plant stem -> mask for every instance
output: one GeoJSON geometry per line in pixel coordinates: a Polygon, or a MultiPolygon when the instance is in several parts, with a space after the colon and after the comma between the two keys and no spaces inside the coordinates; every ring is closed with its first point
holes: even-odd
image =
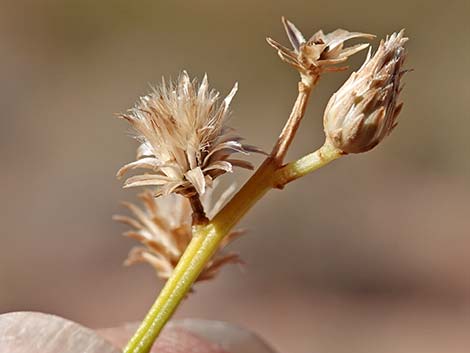
{"type": "Polygon", "coordinates": [[[294,138],[305,112],[308,100],[311,92],[314,85],[312,79],[302,77],[302,79],[298,84],[298,95],[290,115],[272,151],[271,155],[281,166],[288,149],[294,138]]]}
{"type": "Polygon", "coordinates": [[[180,302],[185,296],[198,276],[205,264],[213,254],[219,235],[214,231],[210,231],[214,228],[208,225],[206,226],[194,226],[194,235],[191,241],[163,289],[138,329],[127,345],[124,350],[125,353],[148,353],[161,330],[173,313],[180,302]]]}
{"type": "Polygon", "coordinates": [[[320,149],[282,167],[278,169],[275,173],[274,179],[275,187],[282,189],[286,184],[297,179],[322,167],[345,154],[334,147],[327,142],[320,148],[320,149]]]}
{"type": "Polygon", "coordinates": [[[205,213],[204,208],[201,202],[199,195],[196,193],[195,194],[188,197],[192,210],[192,225],[194,226],[207,224],[209,221],[205,213]]]}

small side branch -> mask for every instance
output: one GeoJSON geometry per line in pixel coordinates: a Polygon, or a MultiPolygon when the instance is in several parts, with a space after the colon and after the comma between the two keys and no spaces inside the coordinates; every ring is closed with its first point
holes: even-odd
{"type": "Polygon", "coordinates": [[[287,184],[308,174],[320,168],[344,155],[343,153],[326,142],[320,149],[286,165],[276,171],[274,177],[273,187],[281,189],[287,184]]]}
{"type": "Polygon", "coordinates": [[[192,225],[194,226],[198,226],[207,224],[209,221],[205,213],[204,208],[201,202],[199,195],[197,193],[189,197],[190,204],[193,212],[192,213],[192,225]]]}
{"type": "Polygon", "coordinates": [[[281,165],[294,138],[305,112],[310,94],[314,85],[314,81],[308,81],[303,79],[298,84],[298,95],[289,117],[271,153],[271,158],[275,161],[277,165],[281,165]]]}

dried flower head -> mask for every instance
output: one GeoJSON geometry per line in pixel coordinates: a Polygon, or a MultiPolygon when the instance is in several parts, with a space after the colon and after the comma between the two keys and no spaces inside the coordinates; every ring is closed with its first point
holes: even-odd
{"type": "Polygon", "coordinates": [[[350,32],[342,29],[338,29],[325,35],[321,30],[317,32],[307,41],[302,34],[295,26],[295,25],[283,17],[282,21],[286,32],[293,49],[289,49],[270,38],[267,38],[268,43],[277,50],[281,59],[296,68],[302,76],[312,77],[316,80],[322,72],[329,71],[338,71],[346,69],[348,67],[338,67],[333,65],[344,63],[350,56],[368,47],[367,43],[355,45],[351,47],[344,48],[344,42],[350,39],[357,38],[362,38],[373,39],[374,35],[356,32],[350,32]]]}
{"type": "Polygon", "coordinates": [[[260,152],[258,148],[241,143],[242,139],[234,130],[226,126],[230,103],[237,90],[237,84],[223,101],[219,104],[219,93],[210,89],[206,75],[199,86],[196,80],[191,81],[187,73],[183,72],[175,85],[163,83],[148,95],[143,97],[129,113],[121,116],[129,122],[137,133],[137,138],[141,143],[137,153],[137,160],[124,166],[118,171],[117,176],[122,177],[128,170],[137,168],[148,169],[151,173],[129,177],[123,187],[144,186],[152,185],[159,186],[156,196],[175,192],[188,196],[205,193],[206,187],[211,185],[213,180],[224,173],[232,171],[233,166],[252,169],[252,165],[247,161],[231,158],[231,155],[238,152],[246,155],[250,152],[260,152]]]}
{"type": "Polygon", "coordinates": [[[405,55],[404,45],[407,40],[403,30],[398,33],[394,33],[381,42],[376,53],[371,57],[370,53],[360,69],[352,74],[339,90],[330,98],[324,114],[324,125],[327,141],[345,153],[361,153],[370,150],[388,136],[397,124],[397,117],[402,107],[402,103],[397,102],[401,88],[400,81],[404,73],[403,66],[405,55]]]}
{"type": "MultiPolygon", "coordinates": [[[[132,248],[124,264],[129,265],[146,262],[155,268],[157,276],[165,280],[169,278],[192,237],[191,224],[191,209],[188,199],[182,196],[174,194],[155,199],[153,191],[146,190],[138,196],[144,205],[143,209],[129,202],[122,203],[133,214],[134,218],[127,216],[117,215],[112,218],[133,228],[123,234],[139,241],[143,246],[132,248]]],[[[217,274],[222,266],[229,263],[236,264],[242,263],[237,253],[224,253],[224,248],[236,238],[244,233],[242,230],[235,230],[225,237],[219,246],[219,250],[206,265],[197,280],[199,281],[211,279],[217,274]]],[[[210,216],[214,215],[221,207],[233,189],[229,187],[214,205],[210,205],[211,201],[211,192],[206,192],[202,199],[210,216]]]]}

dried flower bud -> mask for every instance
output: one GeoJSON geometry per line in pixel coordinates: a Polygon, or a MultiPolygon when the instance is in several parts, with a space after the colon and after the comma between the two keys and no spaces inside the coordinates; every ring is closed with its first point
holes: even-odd
{"type": "MultiPolygon", "coordinates": [[[[144,246],[132,248],[124,264],[129,265],[145,262],[153,266],[159,278],[165,279],[169,278],[192,237],[191,224],[191,209],[188,199],[174,194],[155,199],[153,191],[147,190],[138,196],[145,207],[141,208],[131,203],[122,203],[125,207],[129,209],[135,218],[119,215],[112,217],[117,221],[128,225],[134,229],[124,233],[124,235],[137,240],[144,246]]],[[[235,230],[228,235],[219,246],[219,250],[207,264],[199,276],[198,281],[210,279],[215,276],[223,265],[231,263],[235,264],[242,263],[238,255],[234,253],[224,253],[223,248],[244,232],[240,230],[235,230]]],[[[216,213],[228,196],[227,191],[222,195],[215,206],[210,206],[210,192],[206,192],[202,199],[211,216],[216,213]]]]}
{"type": "Polygon", "coordinates": [[[243,139],[230,128],[225,125],[229,114],[229,105],[237,90],[237,84],[221,104],[219,101],[219,93],[209,89],[207,76],[205,76],[198,88],[196,80],[191,81],[187,73],[183,71],[175,87],[171,82],[168,86],[163,79],[162,85],[148,95],[141,98],[134,108],[130,110],[130,114],[120,116],[129,122],[137,133],[137,138],[141,143],[137,155],[137,160],[124,166],[118,171],[117,176],[122,177],[128,170],[140,168],[149,170],[153,173],[134,176],[126,180],[124,187],[155,185],[159,187],[156,196],[176,192],[188,197],[197,193],[202,195],[215,178],[227,172],[231,172],[233,166],[254,169],[248,161],[230,158],[232,154],[238,152],[246,155],[250,152],[261,152],[256,147],[240,143],[243,139]]]}
{"type": "Polygon", "coordinates": [[[267,38],[268,43],[277,50],[281,59],[296,68],[302,76],[318,78],[321,73],[325,71],[339,71],[347,68],[343,67],[332,66],[344,62],[352,55],[368,47],[369,44],[358,44],[344,49],[344,42],[350,39],[357,38],[362,38],[373,39],[373,35],[356,32],[349,32],[342,29],[338,29],[328,34],[324,34],[321,30],[317,32],[307,41],[299,30],[289,21],[283,17],[282,20],[287,35],[293,47],[293,50],[287,48],[270,38],[267,38]]]}
{"type": "Polygon", "coordinates": [[[324,125],[327,141],[344,153],[360,153],[365,152],[373,148],[387,136],[397,124],[397,117],[402,107],[401,103],[397,103],[398,97],[401,90],[400,81],[404,73],[403,66],[405,55],[404,43],[408,40],[404,36],[404,30],[398,33],[394,33],[381,42],[376,53],[371,58],[370,51],[366,60],[360,69],[352,74],[339,90],[330,98],[324,114],[324,125]]]}

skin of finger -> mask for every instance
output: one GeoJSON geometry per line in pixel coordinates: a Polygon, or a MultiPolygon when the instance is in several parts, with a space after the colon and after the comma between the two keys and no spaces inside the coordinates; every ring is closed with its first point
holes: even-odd
{"type": "MultiPolygon", "coordinates": [[[[122,348],[137,328],[137,324],[124,325],[116,328],[94,331],[76,323],[54,315],[28,312],[18,312],[0,315],[0,353],[64,353],[120,353],[122,348]]],[[[153,347],[152,353],[245,353],[270,353],[274,352],[258,337],[251,332],[231,324],[221,322],[196,319],[187,319],[169,323],[153,347]]]]}
{"type": "MultiPolygon", "coordinates": [[[[256,353],[275,353],[276,351],[266,342],[260,337],[254,333],[244,328],[234,324],[220,321],[190,318],[192,319],[177,320],[169,322],[156,342],[154,347],[154,351],[163,352],[209,352],[256,353]]],[[[131,323],[115,328],[96,331],[118,347],[123,347],[139,325],[138,323],[131,323]]]]}
{"type": "Polygon", "coordinates": [[[0,353],[81,353],[85,352],[90,353],[120,353],[120,350],[115,347],[92,330],[71,321],[52,315],[39,313],[25,312],[18,312],[0,315],[0,353]]]}
{"type": "MultiPolygon", "coordinates": [[[[135,327],[127,326],[97,332],[73,322],[60,317],[48,314],[28,312],[17,312],[0,315],[0,353],[84,353],[121,353],[121,349],[134,331],[135,327]]],[[[153,348],[151,353],[228,353],[215,344],[199,337],[182,328],[176,327],[170,327],[163,331],[153,348]]]]}
{"type": "MultiPolygon", "coordinates": [[[[209,342],[183,328],[171,326],[164,329],[162,333],[152,348],[151,353],[229,353],[221,348],[219,345],[209,342]]],[[[117,347],[123,348],[135,330],[136,325],[126,325],[117,328],[97,330],[97,333],[117,347]]]]}

